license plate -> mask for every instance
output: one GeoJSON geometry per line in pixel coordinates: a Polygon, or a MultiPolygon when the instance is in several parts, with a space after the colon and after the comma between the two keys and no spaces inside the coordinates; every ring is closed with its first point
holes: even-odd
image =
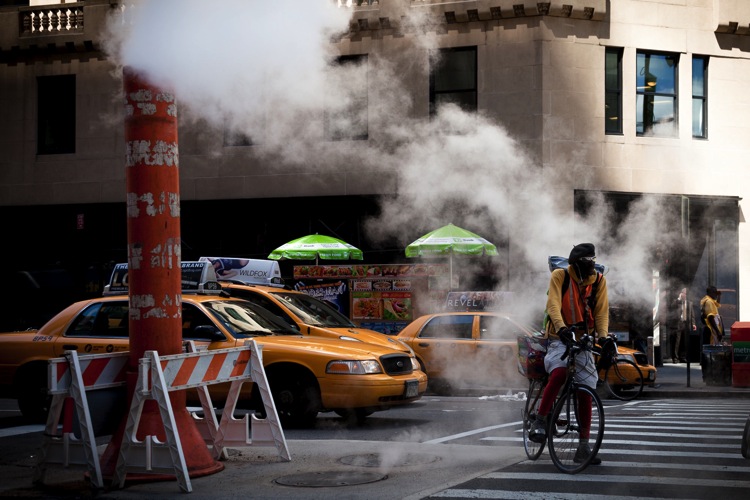
{"type": "Polygon", "coordinates": [[[409,398],[413,398],[418,396],[418,392],[419,388],[417,380],[410,380],[405,382],[405,388],[404,397],[408,399],[409,398]]]}

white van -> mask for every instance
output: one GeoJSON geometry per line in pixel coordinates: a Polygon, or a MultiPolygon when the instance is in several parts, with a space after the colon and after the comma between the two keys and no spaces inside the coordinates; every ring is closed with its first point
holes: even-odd
{"type": "MultiPolygon", "coordinates": [[[[183,293],[201,293],[206,292],[211,293],[215,293],[221,290],[216,274],[212,265],[207,262],[181,261],[181,288],[183,293]]],[[[115,266],[111,275],[110,282],[104,287],[103,296],[107,296],[124,294],[128,294],[129,290],[128,267],[128,263],[118,263],[115,266]]]]}
{"type": "Polygon", "coordinates": [[[277,287],[285,287],[281,274],[278,262],[271,260],[230,258],[224,257],[200,257],[199,261],[207,261],[212,264],[216,273],[218,280],[223,281],[231,281],[236,283],[261,285],[277,287]]]}

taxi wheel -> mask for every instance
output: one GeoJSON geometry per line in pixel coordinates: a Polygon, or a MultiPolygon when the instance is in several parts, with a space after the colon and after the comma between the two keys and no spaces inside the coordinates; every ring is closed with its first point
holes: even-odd
{"type": "Polygon", "coordinates": [[[436,395],[445,396],[449,396],[453,394],[454,390],[451,384],[446,380],[440,379],[434,378],[436,379],[428,379],[428,392],[436,395]]]}
{"type": "Polygon", "coordinates": [[[314,423],[321,406],[321,396],[315,378],[303,374],[291,372],[285,373],[278,372],[269,374],[269,383],[278,415],[282,425],[286,427],[295,427],[300,428],[311,427],[314,423]]]}
{"type": "Polygon", "coordinates": [[[47,393],[46,364],[40,367],[27,367],[20,372],[17,385],[18,403],[19,409],[25,418],[34,423],[45,423],[51,402],[51,398],[47,393]]]}
{"type": "Polygon", "coordinates": [[[354,423],[358,425],[364,424],[366,418],[375,412],[361,408],[355,408],[357,409],[337,410],[335,412],[336,414],[344,419],[348,423],[354,423]]]}

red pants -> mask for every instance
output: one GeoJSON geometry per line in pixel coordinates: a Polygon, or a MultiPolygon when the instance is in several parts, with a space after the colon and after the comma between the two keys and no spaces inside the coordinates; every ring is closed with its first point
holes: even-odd
{"type": "MultiPolygon", "coordinates": [[[[566,378],[566,368],[556,368],[548,375],[548,381],[543,394],[539,409],[539,414],[545,416],[549,414],[556,397],[564,383],[566,378]]],[[[591,396],[585,392],[581,391],[577,393],[578,414],[580,429],[580,437],[583,439],[588,439],[590,435],[592,408],[592,403],[591,396]]]]}

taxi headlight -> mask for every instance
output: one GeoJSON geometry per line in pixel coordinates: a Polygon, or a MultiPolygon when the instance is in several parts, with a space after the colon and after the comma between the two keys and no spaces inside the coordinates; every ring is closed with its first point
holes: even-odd
{"type": "Polygon", "coordinates": [[[326,368],[326,373],[331,374],[356,374],[360,375],[365,374],[372,374],[383,373],[380,364],[375,360],[338,360],[329,362],[326,368]]]}
{"type": "Polygon", "coordinates": [[[415,357],[413,357],[411,358],[412,370],[416,371],[421,370],[421,367],[418,361],[415,357]]]}

